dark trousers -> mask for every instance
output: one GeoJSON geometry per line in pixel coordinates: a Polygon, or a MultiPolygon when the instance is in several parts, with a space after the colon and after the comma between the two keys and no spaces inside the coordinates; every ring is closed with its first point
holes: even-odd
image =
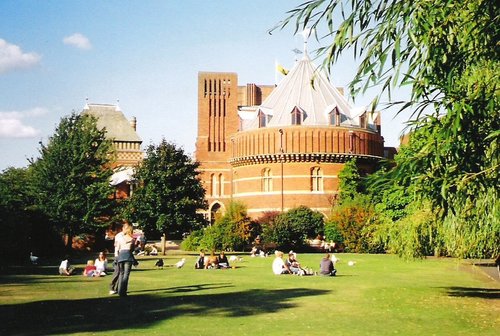
{"type": "Polygon", "coordinates": [[[117,292],[118,290],[118,285],[119,271],[117,261],[116,263],[116,259],[114,263],[113,262],[114,270],[112,277],[110,286],[110,290],[117,292]]]}
{"type": "Polygon", "coordinates": [[[118,279],[117,286],[118,284],[118,294],[121,296],[126,296],[127,294],[128,285],[129,277],[131,270],[133,262],[131,261],[121,261],[123,262],[118,262],[118,266],[117,266],[119,274],[118,279]]]}

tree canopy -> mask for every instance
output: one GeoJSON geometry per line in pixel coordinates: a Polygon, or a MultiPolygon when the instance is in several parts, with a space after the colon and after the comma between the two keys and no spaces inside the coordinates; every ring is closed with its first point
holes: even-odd
{"type": "Polygon", "coordinates": [[[411,181],[419,198],[428,200],[440,222],[449,253],[459,256],[490,256],[500,253],[499,193],[500,87],[499,41],[500,29],[500,2],[492,0],[438,0],[434,1],[420,0],[409,1],[387,0],[315,0],[306,2],[291,11],[278,27],[283,27],[294,21],[296,31],[306,28],[315,28],[316,37],[326,45],[317,51],[325,57],[324,66],[329,70],[339,57],[349,49],[360,62],[358,70],[350,85],[350,91],[353,96],[373,86],[380,88],[380,95],[373,100],[373,110],[383,94],[388,94],[390,105],[412,110],[409,152],[390,173],[392,180],[411,181]],[[409,85],[412,94],[407,101],[391,101],[393,89],[409,85]]]}
{"type": "Polygon", "coordinates": [[[96,119],[92,116],[73,113],[69,116],[62,118],[53,135],[49,139],[47,144],[41,144],[40,157],[31,163],[33,183],[33,194],[38,208],[49,217],[54,224],[64,233],[69,234],[94,231],[96,227],[104,226],[103,220],[112,216],[113,205],[109,197],[114,192],[109,183],[112,170],[110,166],[114,154],[111,141],[106,139],[104,130],[97,129],[96,119]]]}
{"type": "Polygon", "coordinates": [[[138,223],[149,235],[156,235],[165,233],[179,235],[197,228],[204,222],[203,216],[196,211],[206,208],[205,192],[198,175],[199,163],[193,161],[179,148],[163,139],[157,146],[149,145],[146,151],[146,157],[136,172],[135,177],[139,181],[139,185],[130,199],[127,212],[131,220],[138,223]]]}

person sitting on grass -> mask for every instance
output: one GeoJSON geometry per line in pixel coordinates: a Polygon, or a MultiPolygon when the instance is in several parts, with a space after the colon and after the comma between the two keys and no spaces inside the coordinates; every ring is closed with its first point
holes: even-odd
{"type": "Polygon", "coordinates": [[[229,262],[227,256],[226,257],[224,251],[221,251],[218,257],[217,258],[217,263],[219,268],[224,268],[222,269],[229,268],[229,262]]]}
{"type": "Polygon", "coordinates": [[[326,254],[320,263],[320,273],[321,275],[330,276],[335,276],[337,271],[334,266],[329,253],[326,253],[326,254]]]}
{"type": "Polygon", "coordinates": [[[217,269],[218,267],[218,259],[215,255],[214,251],[212,251],[211,254],[206,261],[205,266],[206,269],[217,269]]]}
{"type": "Polygon", "coordinates": [[[72,268],[69,261],[69,256],[65,256],[65,258],[61,263],[59,267],[59,273],[60,275],[69,276],[73,274],[74,270],[73,266],[72,268]]]}
{"type": "Polygon", "coordinates": [[[296,257],[296,253],[295,253],[292,251],[290,251],[287,259],[286,262],[285,262],[289,269],[293,274],[301,275],[305,275],[306,273],[306,271],[305,270],[301,268],[300,264],[297,259],[296,257]]]}
{"type": "Polygon", "coordinates": [[[205,254],[203,250],[201,250],[199,254],[199,256],[195,264],[195,269],[204,269],[205,267],[205,254]]]}
{"type": "Polygon", "coordinates": [[[283,258],[283,252],[279,251],[275,251],[275,258],[273,262],[272,267],[273,273],[277,275],[284,274],[290,274],[292,273],[288,266],[285,263],[282,258],[283,258]]]}
{"type": "Polygon", "coordinates": [[[104,253],[105,252],[100,252],[98,256],[98,258],[96,258],[94,263],[96,267],[96,271],[99,277],[100,276],[104,276],[106,275],[107,263],[107,259],[104,253]]]}
{"type": "Polygon", "coordinates": [[[96,267],[93,260],[89,260],[88,259],[87,264],[83,272],[83,276],[90,277],[99,276],[97,273],[96,267]]]}

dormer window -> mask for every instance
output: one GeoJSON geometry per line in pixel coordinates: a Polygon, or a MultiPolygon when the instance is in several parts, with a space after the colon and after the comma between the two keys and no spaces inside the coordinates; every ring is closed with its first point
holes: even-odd
{"type": "Polygon", "coordinates": [[[266,114],[263,113],[262,110],[259,110],[258,116],[259,120],[259,128],[263,128],[266,127],[267,123],[267,118],[266,114]]]}
{"type": "Polygon", "coordinates": [[[359,118],[360,126],[361,128],[365,128],[367,127],[366,118],[366,113],[363,113],[359,118]]]}
{"type": "Polygon", "coordinates": [[[330,111],[328,115],[329,119],[329,124],[332,125],[336,126],[340,126],[341,118],[341,116],[338,108],[336,107],[330,111]]]}
{"type": "Polygon", "coordinates": [[[291,113],[291,124],[294,125],[301,125],[303,117],[303,113],[302,112],[298,107],[294,107],[294,108],[291,113]]]}

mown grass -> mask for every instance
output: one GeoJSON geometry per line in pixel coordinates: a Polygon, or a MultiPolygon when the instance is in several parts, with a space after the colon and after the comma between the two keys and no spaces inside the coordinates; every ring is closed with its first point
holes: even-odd
{"type": "MultiPolygon", "coordinates": [[[[186,267],[179,269],[167,266],[162,270],[154,270],[155,259],[145,257],[131,274],[129,298],[123,299],[108,295],[110,277],[89,279],[82,276],[62,277],[56,275],[56,266],[44,266],[9,269],[9,275],[0,275],[0,335],[49,335],[64,334],[87,335],[377,335],[498,335],[500,328],[500,287],[498,282],[487,277],[480,271],[453,259],[429,259],[421,261],[407,262],[390,255],[367,255],[339,254],[338,277],[305,276],[274,276],[271,271],[272,258],[251,258],[245,255],[234,270],[194,270],[195,256],[176,251],[163,257],[167,265],[172,265],[182,257],[187,257],[186,267]],[[347,266],[348,259],[356,261],[355,266],[347,266]]],[[[321,257],[320,253],[299,255],[301,263],[316,269],[321,257]]]]}

